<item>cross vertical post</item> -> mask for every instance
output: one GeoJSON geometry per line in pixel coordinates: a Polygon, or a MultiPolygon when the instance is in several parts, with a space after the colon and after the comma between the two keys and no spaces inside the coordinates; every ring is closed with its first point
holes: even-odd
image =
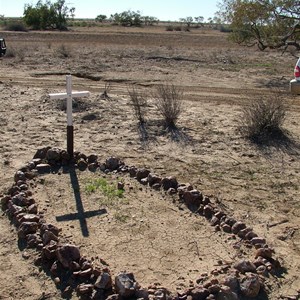
{"type": "Polygon", "coordinates": [[[74,132],[72,114],[72,97],[83,97],[88,96],[91,94],[87,91],[77,92],[72,92],[72,76],[70,75],[66,75],[66,93],[61,93],[49,94],[51,100],[52,99],[66,99],[67,105],[67,151],[70,156],[70,158],[72,158],[74,153],[74,132]]]}
{"type": "Polygon", "coordinates": [[[67,101],[67,151],[71,158],[73,157],[74,151],[74,132],[72,114],[72,79],[71,75],[67,75],[66,78],[67,101]]]}

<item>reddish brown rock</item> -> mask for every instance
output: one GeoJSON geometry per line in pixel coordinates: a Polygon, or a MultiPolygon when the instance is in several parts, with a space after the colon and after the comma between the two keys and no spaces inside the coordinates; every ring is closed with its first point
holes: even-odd
{"type": "Polygon", "coordinates": [[[152,173],[149,173],[148,176],[148,180],[149,186],[153,186],[153,185],[158,183],[159,185],[161,182],[162,178],[152,173]]]}
{"type": "Polygon", "coordinates": [[[205,300],[208,296],[210,294],[208,290],[209,289],[207,289],[203,287],[199,287],[192,289],[189,293],[189,294],[192,298],[192,300],[205,300]]]}
{"type": "Polygon", "coordinates": [[[189,207],[193,207],[198,208],[202,202],[203,198],[203,196],[201,192],[197,190],[185,190],[182,195],[182,199],[183,199],[185,204],[189,207]]]}
{"type": "Polygon", "coordinates": [[[236,234],[240,231],[246,228],[246,227],[245,223],[241,222],[236,222],[232,227],[232,233],[236,234]]]}
{"type": "Polygon", "coordinates": [[[270,248],[260,248],[256,251],[255,258],[260,257],[262,257],[268,259],[272,258],[272,257],[274,250],[270,248]]]}
{"type": "Polygon", "coordinates": [[[43,244],[46,245],[51,241],[54,240],[52,241],[58,242],[58,236],[57,236],[50,231],[49,230],[45,230],[45,231],[42,237],[43,244]]]}
{"type": "Polygon", "coordinates": [[[38,228],[38,224],[35,222],[23,222],[18,229],[18,237],[21,238],[25,238],[27,234],[29,234],[36,233],[36,232],[38,228]]]}
{"type": "Polygon", "coordinates": [[[256,266],[251,262],[247,260],[242,260],[240,261],[236,263],[235,263],[233,267],[238,270],[238,271],[242,273],[251,272],[255,273],[256,271],[256,266]]]}
{"type": "Polygon", "coordinates": [[[56,253],[58,260],[65,268],[69,268],[69,264],[73,261],[78,261],[80,258],[80,252],[78,247],[74,245],[66,244],[65,245],[59,246],[56,251],[56,253]]]}

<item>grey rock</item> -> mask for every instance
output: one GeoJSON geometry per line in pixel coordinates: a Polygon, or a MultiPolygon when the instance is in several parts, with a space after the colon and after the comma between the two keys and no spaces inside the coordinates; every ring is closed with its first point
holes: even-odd
{"type": "Polygon", "coordinates": [[[118,294],[122,297],[126,298],[130,297],[134,295],[138,289],[138,286],[132,273],[128,273],[122,272],[115,277],[115,287],[118,294]]]}
{"type": "Polygon", "coordinates": [[[257,297],[259,293],[261,288],[261,284],[258,276],[253,274],[250,276],[248,276],[242,279],[240,284],[241,292],[244,296],[248,297],[253,298],[257,297]]]}

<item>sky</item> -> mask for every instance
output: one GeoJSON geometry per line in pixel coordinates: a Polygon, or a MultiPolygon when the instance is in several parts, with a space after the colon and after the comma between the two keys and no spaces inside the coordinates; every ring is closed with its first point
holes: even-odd
{"type": "MultiPolygon", "coordinates": [[[[157,18],[162,21],[177,21],[181,18],[202,16],[206,20],[211,17],[212,19],[217,9],[217,3],[222,2],[219,0],[66,0],[66,5],[69,7],[75,7],[75,18],[95,18],[102,13],[108,17],[112,14],[129,10],[136,11],[140,11],[141,15],[146,16],[152,16],[157,18]]],[[[23,15],[25,4],[31,4],[35,6],[38,0],[0,0],[0,15],[4,15],[6,17],[22,17],[23,15]]],[[[50,1],[55,3],[55,0],[50,1]]]]}

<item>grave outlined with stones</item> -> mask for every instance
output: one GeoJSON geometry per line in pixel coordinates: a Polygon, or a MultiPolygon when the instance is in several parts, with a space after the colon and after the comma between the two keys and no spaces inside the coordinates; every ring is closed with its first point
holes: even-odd
{"type": "MultiPolygon", "coordinates": [[[[1,204],[3,209],[16,226],[19,239],[25,243],[26,247],[36,249],[40,255],[36,263],[49,271],[54,281],[62,292],[62,298],[70,298],[75,291],[80,299],[121,299],[135,297],[135,298],[164,300],[169,299],[191,300],[206,299],[238,299],[238,297],[247,297],[254,298],[266,292],[264,278],[278,275],[283,269],[279,262],[274,256],[274,249],[270,248],[264,238],[260,237],[249,227],[243,222],[236,220],[228,215],[200,191],[196,190],[189,184],[180,184],[174,176],[161,177],[144,168],[138,168],[134,166],[128,166],[117,157],[108,157],[105,162],[99,162],[97,155],[86,155],[75,151],[72,160],[67,151],[56,148],[46,147],[38,150],[31,161],[27,163],[15,173],[13,185],[5,196],[1,198],[1,204]],[[198,279],[196,285],[182,292],[169,291],[161,286],[153,285],[149,287],[142,287],[135,279],[134,274],[126,272],[120,273],[113,278],[111,269],[98,266],[96,262],[86,257],[81,254],[78,246],[60,240],[60,229],[56,226],[47,222],[39,211],[32,192],[35,180],[42,174],[46,175],[62,167],[71,174],[76,169],[83,171],[87,170],[94,172],[129,174],[129,176],[157,191],[162,191],[170,195],[174,195],[192,212],[206,218],[216,231],[221,231],[237,237],[246,247],[255,249],[255,255],[252,260],[244,259],[225,264],[221,262],[219,270],[212,270],[210,274],[198,279]],[[222,281],[218,279],[218,274],[223,276],[222,281]]],[[[77,206],[78,214],[85,214],[79,198],[75,195],[77,206]]],[[[82,222],[81,227],[83,236],[88,233],[86,223],[82,222]]],[[[76,218],[76,213],[66,216],[59,216],[58,219],[76,218]]],[[[95,215],[105,213],[104,209],[90,213],[95,215]]],[[[117,188],[124,189],[123,185],[119,183],[117,188]]],[[[77,178],[73,176],[74,184],[77,178]]]]}

